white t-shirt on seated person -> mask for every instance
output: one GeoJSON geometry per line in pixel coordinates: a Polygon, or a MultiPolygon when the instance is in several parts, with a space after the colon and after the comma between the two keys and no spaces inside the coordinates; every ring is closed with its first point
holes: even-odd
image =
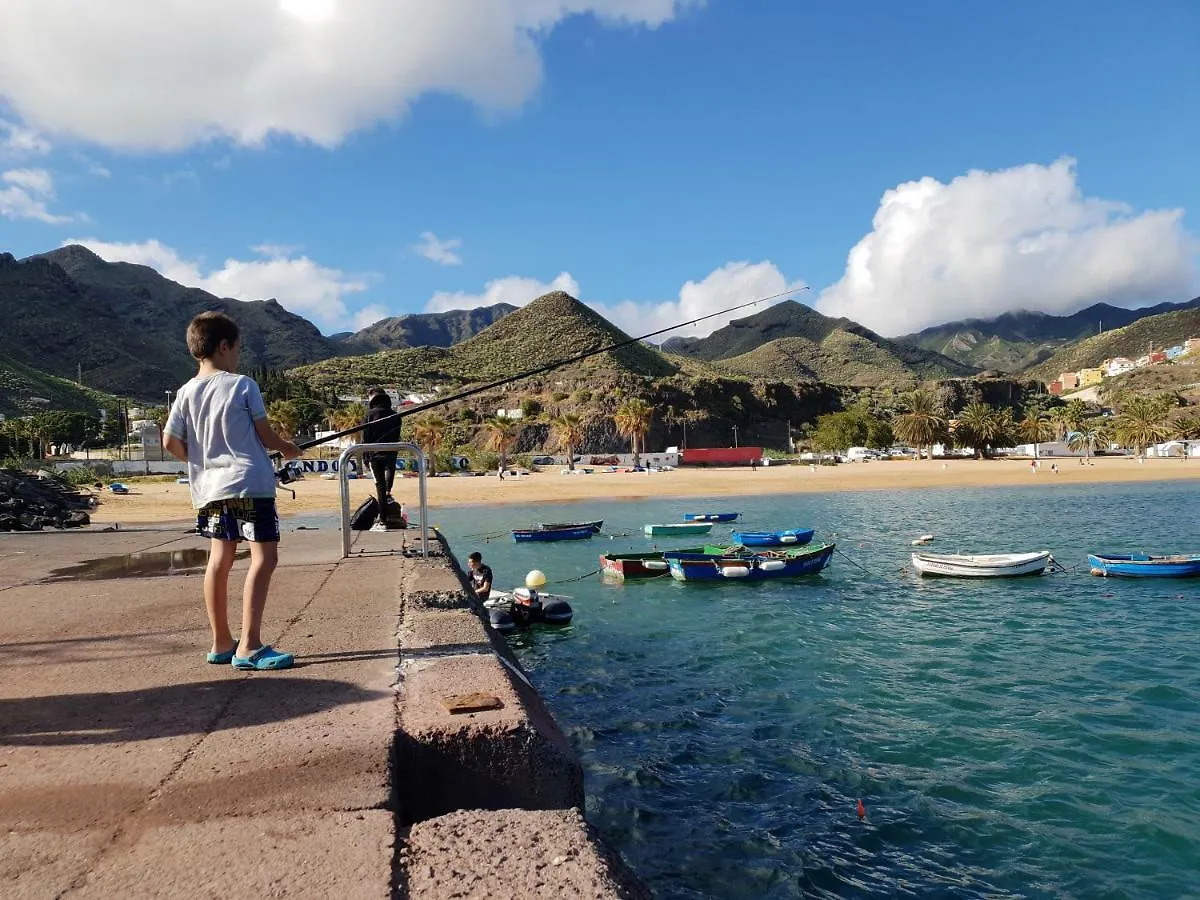
{"type": "Polygon", "coordinates": [[[255,430],[255,423],[267,416],[261,392],[253,379],[233,373],[221,372],[202,378],[194,378],[180,387],[163,432],[186,443],[192,504],[197,510],[214,501],[238,498],[274,498],[277,492],[274,470],[267,452],[255,430]]]}

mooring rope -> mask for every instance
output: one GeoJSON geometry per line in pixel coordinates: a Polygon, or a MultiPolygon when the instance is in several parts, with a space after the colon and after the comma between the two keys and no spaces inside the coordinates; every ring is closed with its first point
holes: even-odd
{"type": "Polygon", "coordinates": [[[602,569],[598,569],[583,575],[567,579],[547,582],[548,585],[566,584],[580,581],[598,574],[602,571],[602,569]]]}
{"type": "Polygon", "coordinates": [[[835,552],[865,573],[873,577],[882,577],[875,573],[859,563],[839,548],[835,548],[835,552]]]}

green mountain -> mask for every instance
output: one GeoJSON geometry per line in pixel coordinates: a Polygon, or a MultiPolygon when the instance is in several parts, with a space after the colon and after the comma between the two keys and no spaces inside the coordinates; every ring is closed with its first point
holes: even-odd
{"type": "Polygon", "coordinates": [[[1082,368],[1099,366],[1104,360],[1120,356],[1136,359],[1152,349],[1163,349],[1180,344],[1189,338],[1200,337],[1200,305],[1194,307],[1140,319],[1131,324],[1081,341],[1062,350],[1031,370],[1027,374],[1047,382],[1057,377],[1060,373],[1077,371],[1082,368]]]}
{"type": "Polygon", "coordinates": [[[1164,303],[1138,309],[1128,309],[1105,304],[1096,304],[1069,316],[1056,316],[1038,312],[1018,311],[987,319],[967,319],[928,328],[917,333],[899,337],[896,341],[939,353],[971,366],[1016,373],[1042,363],[1067,346],[1101,332],[1126,326],[1150,316],[1200,307],[1200,297],[1185,303],[1164,303]]]}
{"type": "Polygon", "coordinates": [[[710,362],[719,370],[753,377],[812,380],[855,386],[911,385],[921,380],[972,375],[977,369],[928,350],[889,340],[848,319],[827,317],[801,303],[788,300],[754,315],[736,320],[705,338],[673,339],[663,344],[664,351],[710,362]]]}
{"type": "Polygon", "coordinates": [[[339,354],[366,354],[413,347],[448,347],[467,340],[514,311],[517,307],[504,303],[487,307],[434,313],[411,314],[384,319],[358,332],[333,336],[339,354]]]}
{"type": "Polygon", "coordinates": [[[170,281],[147,266],[107,262],[81,246],[72,246],[19,261],[9,254],[0,254],[0,311],[6,326],[0,333],[0,354],[18,364],[74,381],[81,369],[83,384],[100,390],[155,401],[192,375],[195,365],[185,346],[185,329],[192,316],[204,310],[222,310],[237,319],[244,335],[243,366],[287,367],[331,356],[335,351],[333,343],[303,318],[287,312],[274,300],[251,302],[224,299],[170,281]]]}
{"type": "Polygon", "coordinates": [[[41,372],[10,358],[0,355],[0,416],[17,417],[48,410],[96,413],[103,406],[109,406],[116,402],[116,398],[97,391],[81,387],[73,381],[41,372]]]}
{"type": "MultiPolygon", "coordinates": [[[[295,369],[291,374],[322,390],[358,390],[380,383],[395,383],[418,387],[451,381],[466,383],[500,378],[628,339],[627,335],[584,304],[564,292],[552,292],[507,315],[468,340],[448,348],[424,347],[387,351],[368,355],[331,359],[295,369]]],[[[661,377],[674,374],[679,368],[655,349],[636,343],[618,351],[600,354],[554,376],[569,377],[572,373],[587,372],[661,377]]]]}

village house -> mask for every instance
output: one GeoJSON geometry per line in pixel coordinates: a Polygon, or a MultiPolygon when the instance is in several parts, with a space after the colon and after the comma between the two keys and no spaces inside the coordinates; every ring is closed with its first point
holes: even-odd
{"type": "Polygon", "coordinates": [[[1094,386],[1100,384],[1105,374],[1104,369],[1100,367],[1082,369],[1077,373],[1079,386],[1080,388],[1094,386]]]}
{"type": "Polygon", "coordinates": [[[1183,355],[1185,352],[1183,345],[1177,345],[1166,349],[1165,354],[1168,360],[1173,360],[1183,355]]]}
{"type": "Polygon", "coordinates": [[[1114,377],[1133,370],[1137,366],[1134,362],[1124,357],[1117,357],[1108,361],[1105,372],[1108,377],[1114,377]]]}
{"type": "Polygon", "coordinates": [[[1057,379],[1063,390],[1072,390],[1080,387],[1080,379],[1078,374],[1073,372],[1063,372],[1057,379]]]}

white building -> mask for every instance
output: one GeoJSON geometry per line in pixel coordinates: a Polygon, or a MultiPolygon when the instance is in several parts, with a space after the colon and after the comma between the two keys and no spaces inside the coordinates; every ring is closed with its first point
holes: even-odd
{"type": "Polygon", "coordinates": [[[1149,458],[1157,457],[1162,458],[1181,458],[1185,456],[1189,458],[1200,458],[1200,440],[1174,440],[1146,448],[1145,456],[1149,458]]]}
{"type": "MultiPolygon", "coordinates": [[[[1065,441],[1048,441],[1036,444],[1036,455],[1040,458],[1048,458],[1065,457],[1074,458],[1088,455],[1084,449],[1072,450],[1065,441]]],[[[1011,454],[1018,456],[1026,456],[1031,457],[1035,456],[1035,445],[1031,443],[1019,445],[1012,449],[1011,454]]]]}
{"type": "Polygon", "coordinates": [[[1109,377],[1114,377],[1133,370],[1136,366],[1134,362],[1124,357],[1116,357],[1109,361],[1106,368],[1106,375],[1109,377]]]}

